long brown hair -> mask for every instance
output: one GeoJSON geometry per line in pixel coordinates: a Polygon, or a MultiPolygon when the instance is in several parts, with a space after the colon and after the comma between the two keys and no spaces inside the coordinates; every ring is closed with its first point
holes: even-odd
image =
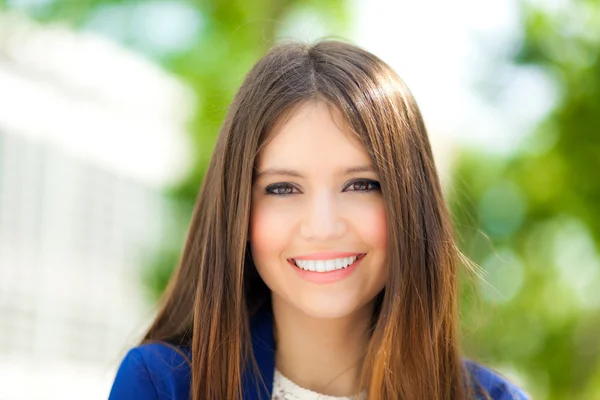
{"type": "Polygon", "coordinates": [[[256,156],[279,125],[299,105],[310,100],[321,100],[341,111],[349,127],[364,146],[377,169],[386,206],[387,219],[389,280],[377,298],[371,340],[363,362],[360,389],[367,389],[368,399],[471,399],[469,379],[461,357],[457,327],[457,270],[461,255],[455,244],[452,228],[437,174],[425,126],[415,100],[401,79],[379,58],[353,45],[337,41],[323,41],[313,45],[291,43],[276,45],[249,72],[231,105],[221,130],[197,200],[182,257],[165,293],[163,305],[143,341],[164,341],[176,346],[191,345],[192,395],[193,400],[240,399],[243,368],[248,360],[252,361],[249,320],[256,309],[269,300],[269,290],[257,275],[247,244],[254,167],[256,156]]]}

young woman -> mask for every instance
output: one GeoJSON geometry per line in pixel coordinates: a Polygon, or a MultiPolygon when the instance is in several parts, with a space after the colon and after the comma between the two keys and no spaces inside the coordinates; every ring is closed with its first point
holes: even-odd
{"type": "Polygon", "coordinates": [[[167,289],[163,306],[140,345],[128,352],[117,374],[109,399],[338,399],[359,398],[373,400],[527,399],[521,390],[496,373],[461,356],[457,326],[457,271],[459,258],[424,124],[414,99],[399,77],[383,61],[356,46],[329,40],[314,45],[284,44],[274,47],[249,73],[229,109],[200,191],[181,261],[167,289]]]}

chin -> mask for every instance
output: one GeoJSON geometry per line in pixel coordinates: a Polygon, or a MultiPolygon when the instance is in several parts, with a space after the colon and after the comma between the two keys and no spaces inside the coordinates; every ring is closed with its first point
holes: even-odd
{"type": "Polygon", "coordinates": [[[292,306],[300,311],[307,316],[317,319],[337,319],[349,317],[360,311],[364,311],[365,306],[370,305],[374,299],[358,299],[354,296],[348,296],[349,298],[326,296],[305,295],[300,297],[302,301],[295,301],[291,302],[292,306]]]}

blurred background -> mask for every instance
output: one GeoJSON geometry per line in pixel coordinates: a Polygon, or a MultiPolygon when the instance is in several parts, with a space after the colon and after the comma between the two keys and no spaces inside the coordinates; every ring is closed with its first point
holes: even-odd
{"type": "Polygon", "coordinates": [[[106,399],[120,359],[138,339],[155,312],[154,305],[176,263],[197,191],[227,106],[249,68],[276,40],[297,39],[310,42],[325,37],[346,38],[380,56],[400,74],[415,94],[425,118],[462,251],[481,267],[481,278],[472,283],[464,279],[461,309],[465,353],[514,379],[536,399],[600,399],[600,0],[453,0],[388,1],[332,0],[225,1],[157,0],[0,0],[0,399],[106,399]]]}

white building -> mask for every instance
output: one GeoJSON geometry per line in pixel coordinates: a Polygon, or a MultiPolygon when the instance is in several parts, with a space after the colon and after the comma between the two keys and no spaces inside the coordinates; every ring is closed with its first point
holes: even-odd
{"type": "Polygon", "coordinates": [[[117,366],[127,347],[133,343],[151,316],[150,306],[141,288],[140,269],[149,250],[159,246],[168,224],[167,206],[160,194],[161,185],[178,177],[185,168],[186,157],[184,128],[193,108],[193,96],[186,87],[150,62],[98,37],[69,31],[59,26],[39,26],[16,15],[0,14],[0,382],[0,399],[106,398],[117,366]]]}

